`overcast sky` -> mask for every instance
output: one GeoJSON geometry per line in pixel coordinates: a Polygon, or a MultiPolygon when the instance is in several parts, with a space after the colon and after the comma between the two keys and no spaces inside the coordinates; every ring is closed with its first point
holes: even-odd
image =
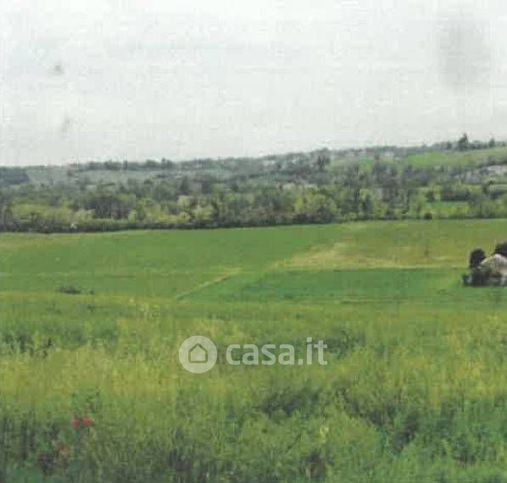
{"type": "Polygon", "coordinates": [[[13,165],[116,159],[138,160],[167,158],[177,160],[193,158],[256,155],[292,151],[385,144],[417,144],[455,138],[466,130],[472,138],[507,138],[507,7],[504,0],[484,0],[472,3],[424,0],[85,0],[0,0],[0,164],[13,165]]]}

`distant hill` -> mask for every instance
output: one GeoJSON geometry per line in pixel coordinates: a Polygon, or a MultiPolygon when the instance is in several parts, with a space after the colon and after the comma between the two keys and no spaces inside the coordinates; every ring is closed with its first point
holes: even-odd
{"type": "Polygon", "coordinates": [[[125,161],[93,162],[60,166],[0,167],[0,231],[40,231],[44,232],[101,231],[148,228],[207,228],[342,222],[368,220],[455,218],[507,218],[507,144],[471,142],[464,136],[456,142],[414,147],[381,146],[368,148],[336,150],[324,149],[307,152],[249,158],[197,159],[178,163],[165,159],[139,162],[125,161]]]}
{"type": "Polygon", "coordinates": [[[507,164],[507,147],[504,142],[491,147],[484,143],[476,143],[464,151],[458,150],[456,143],[440,143],[430,146],[399,147],[395,146],[382,146],[336,150],[324,149],[307,152],[300,152],[254,157],[211,159],[200,159],[178,162],[168,160],[122,161],[91,162],[58,166],[0,167],[0,187],[25,184],[42,185],[67,184],[84,184],[93,186],[103,184],[123,184],[131,180],[140,182],[167,178],[198,177],[210,177],[220,180],[225,180],[237,177],[268,177],[284,172],[288,174],[297,174],[306,166],[312,166],[321,157],[328,158],[330,167],[357,164],[364,166],[371,166],[377,161],[398,163],[415,167],[459,166],[473,168],[507,164]]]}

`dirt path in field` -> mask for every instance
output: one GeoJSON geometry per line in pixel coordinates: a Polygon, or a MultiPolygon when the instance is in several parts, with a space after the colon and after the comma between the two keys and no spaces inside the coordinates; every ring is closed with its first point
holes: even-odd
{"type": "Polygon", "coordinates": [[[219,284],[232,277],[241,273],[241,269],[233,269],[224,274],[212,279],[205,282],[189,290],[180,293],[174,296],[174,299],[180,300],[194,294],[199,292],[213,285],[219,284]]]}

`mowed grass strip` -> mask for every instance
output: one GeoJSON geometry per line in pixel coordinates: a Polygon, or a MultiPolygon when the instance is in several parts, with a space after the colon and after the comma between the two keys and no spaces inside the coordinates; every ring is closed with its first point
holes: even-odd
{"type": "Polygon", "coordinates": [[[308,249],[315,244],[319,244],[329,236],[326,230],[310,227],[289,227],[283,228],[183,231],[128,232],[101,234],[48,235],[0,234],[0,291],[52,292],[67,284],[86,291],[98,293],[152,296],[177,296],[223,276],[233,271],[260,270],[283,258],[308,249]]]}
{"type": "Polygon", "coordinates": [[[229,279],[220,284],[207,287],[189,296],[195,301],[264,302],[284,301],[295,303],[350,303],[354,302],[394,304],[402,302],[413,302],[430,305],[453,304],[465,307],[476,305],[487,307],[507,306],[507,292],[501,288],[493,287],[475,290],[463,287],[461,280],[461,271],[457,269],[422,269],[381,268],[357,270],[286,270],[266,273],[262,275],[248,274],[229,279]]]}
{"type": "Polygon", "coordinates": [[[496,243],[507,237],[505,220],[441,220],[428,222],[376,222],[333,225],[226,230],[130,232],[99,234],[51,235],[0,235],[0,291],[53,292],[64,286],[73,286],[84,291],[114,295],[128,294],[152,297],[177,297],[182,294],[195,292],[216,280],[229,280],[228,275],[235,272],[240,276],[295,268],[311,270],[381,268],[465,268],[470,250],[479,246],[490,252],[496,243]]]}

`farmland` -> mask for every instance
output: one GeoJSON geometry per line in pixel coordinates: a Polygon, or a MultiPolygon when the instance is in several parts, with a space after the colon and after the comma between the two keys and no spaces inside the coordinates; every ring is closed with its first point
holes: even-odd
{"type": "Polygon", "coordinates": [[[271,481],[507,481],[507,292],[499,288],[466,289],[460,284],[470,250],[479,246],[488,251],[505,238],[505,219],[480,220],[382,221],[310,226],[182,231],[141,231],[95,234],[0,234],[0,480],[64,482],[271,481]],[[303,349],[307,336],[327,342],[327,366],[228,366],[222,358],[209,373],[190,375],[178,363],[178,347],[191,335],[206,335],[221,347],[234,343],[287,343],[303,349]]]}

